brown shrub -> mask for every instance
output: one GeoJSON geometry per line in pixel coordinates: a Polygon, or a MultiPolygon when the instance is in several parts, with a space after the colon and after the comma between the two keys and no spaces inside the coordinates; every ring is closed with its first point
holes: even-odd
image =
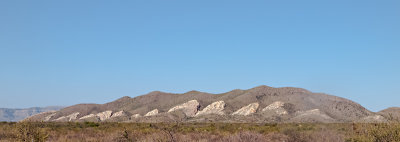
{"type": "Polygon", "coordinates": [[[354,142],[363,141],[385,142],[400,142],[400,124],[398,123],[381,123],[377,124],[353,124],[353,132],[350,138],[349,137],[346,141],[354,142]]]}
{"type": "Polygon", "coordinates": [[[269,142],[279,141],[294,142],[342,142],[346,140],[350,142],[363,141],[374,141],[378,142],[389,141],[400,141],[400,123],[362,124],[263,124],[243,124],[221,123],[207,123],[203,124],[199,123],[188,124],[156,123],[152,124],[146,123],[69,123],[36,123],[23,122],[19,123],[0,123],[0,141],[62,141],[86,141],[107,142],[112,141],[123,142],[146,141],[150,142],[154,141],[167,142],[186,142],[191,141],[206,142],[217,142],[221,141],[236,142],[268,141],[269,142]]]}
{"type": "Polygon", "coordinates": [[[310,131],[300,131],[292,129],[289,129],[283,132],[283,133],[288,136],[288,137],[287,141],[290,142],[343,142],[345,137],[344,135],[339,133],[332,130],[323,129],[310,131]]]}
{"type": "Polygon", "coordinates": [[[18,141],[27,141],[42,142],[46,141],[48,137],[48,134],[42,129],[43,125],[40,123],[21,122],[16,124],[16,129],[15,129],[18,141]]]}

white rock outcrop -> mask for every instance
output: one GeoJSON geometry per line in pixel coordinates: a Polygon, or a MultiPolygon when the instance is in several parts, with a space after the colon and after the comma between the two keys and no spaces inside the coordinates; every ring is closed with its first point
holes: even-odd
{"type": "Polygon", "coordinates": [[[130,117],[132,118],[138,118],[142,116],[139,114],[135,114],[130,117]]]}
{"type": "Polygon", "coordinates": [[[123,111],[120,111],[113,113],[111,117],[111,118],[116,117],[126,116],[125,112],[123,111]]]}
{"type": "Polygon", "coordinates": [[[45,117],[43,121],[48,121],[55,115],[57,114],[55,113],[53,113],[45,117]]]}
{"type": "Polygon", "coordinates": [[[234,115],[241,115],[246,116],[252,114],[256,112],[259,106],[259,104],[257,103],[252,103],[244,107],[242,107],[242,108],[238,110],[231,114],[234,115]]]}
{"type": "Polygon", "coordinates": [[[124,116],[126,114],[122,111],[118,111],[120,112],[111,113],[113,112],[109,110],[110,111],[106,111],[95,114],[91,114],[84,116],[78,119],[83,119],[94,118],[92,117],[99,119],[101,121],[103,121],[111,118],[114,117],[124,116]]]}
{"type": "Polygon", "coordinates": [[[98,113],[96,116],[102,121],[106,120],[110,118],[111,118],[112,112],[113,111],[103,111],[105,112],[98,113]]]}
{"type": "Polygon", "coordinates": [[[263,109],[262,110],[263,112],[268,111],[273,111],[277,114],[280,115],[284,115],[289,113],[283,108],[284,104],[284,103],[280,101],[277,101],[269,105],[263,109]]]}
{"type": "Polygon", "coordinates": [[[155,109],[145,114],[144,116],[153,116],[158,114],[159,113],[158,109],[155,109]]]}
{"type": "Polygon", "coordinates": [[[76,120],[78,115],[81,113],[77,112],[74,112],[76,113],[73,113],[67,116],[63,116],[56,119],[53,121],[69,121],[76,120]]]}
{"type": "Polygon", "coordinates": [[[66,116],[62,116],[58,118],[53,120],[54,121],[67,121],[67,117],[66,116]]]}
{"type": "Polygon", "coordinates": [[[94,117],[98,117],[94,114],[91,114],[84,116],[78,119],[82,119],[80,120],[89,118],[94,117]]]}
{"type": "Polygon", "coordinates": [[[180,105],[178,105],[170,109],[168,112],[172,112],[178,110],[183,110],[183,112],[184,112],[186,116],[190,116],[191,117],[195,116],[197,112],[200,105],[198,101],[196,100],[191,100],[187,102],[180,105]]]}
{"type": "Polygon", "coordinates": [[[198,112],[195,116],[197,116],[211,114],[224,115],[225,113],[223,112],[225,105],[226,105],[224,101],[216,101],[218,102],[213,102],[213,103],[209,105],[205,108],[203,110],[199,111],[198,112]]]}

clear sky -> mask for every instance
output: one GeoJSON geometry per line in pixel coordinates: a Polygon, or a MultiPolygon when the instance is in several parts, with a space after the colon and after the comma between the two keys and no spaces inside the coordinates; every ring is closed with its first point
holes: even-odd
{"type": "Polygon", "coordinates": [[[254,0],[250,1],[222,0],[203,0],[199,1],[187,0],[145,0],[135,1],[67,0],[63,1],[45,0],[0,0],[0,107],[18,108],[38,106],[61,105],[65,106],[81,103],[104,103],[126,96],[134,97],[156,90],[177,93],[195,90],[213,93],[220,93],[235,89],[247,89],[261,85],[276,87],[300,87],[315,92],[322,92],[350,99],[373,111],[377,111],[392,106],[400,106],[400,0],[300,0],[254,0]]]}

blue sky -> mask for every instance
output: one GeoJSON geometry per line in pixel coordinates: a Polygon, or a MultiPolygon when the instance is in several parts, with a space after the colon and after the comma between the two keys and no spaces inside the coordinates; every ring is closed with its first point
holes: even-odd
{"type": "Polygon", "coordinates": [[[400,94],[400,0],[358,0],[312,1],[308,0],[296,1],[275,1],[269,0],[257,1],[215,0],[193,1],[184,0],[168,1],[112,1],[86,0],[50,1],[52,0],[30,1],[1,0],[0,8],[0,107],[20,108],[24,107],[58,105],[71,105],[79,103],[105,103],[123,96],[137,96],[156,90],[178,93],[194,90],[215,93],[220,93],[235,89],[247,89],[261,85],[276,87],[300,87],[315,92],[322,92],[350,99],[357,102],[371,110],[376,111],[392,106],[399,106],[400,94]]]}

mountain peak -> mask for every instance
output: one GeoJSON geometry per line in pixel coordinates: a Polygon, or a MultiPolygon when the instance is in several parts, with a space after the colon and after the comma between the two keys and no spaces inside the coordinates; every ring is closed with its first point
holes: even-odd
{"type": "Polygon", "coordinates": [[[122,97],[116,100],[117,101],[125,101],[131,99],[131,97],[127,96],[123,96],[125,97],[122,97]]]}
{"type": "Polygon", "coordinates": [[[274,88],[266,85],[259,85],[261,86],[254,87],[248,90],[252,90],[263,89],[267,89],[274,88]]]}
{"type": "Polygon", "coordinates": [[[153,95],[166,94],[166,92],[158,91],[151,91],[153,92],[149,92],[148,95],[153,95]]]}
{"type": "Polygon", "coordinates": [[[183,94],[187,94],[200,93],[204,93],[196,90],[192,90],[190,91],[189,91],[183,94]]]}

